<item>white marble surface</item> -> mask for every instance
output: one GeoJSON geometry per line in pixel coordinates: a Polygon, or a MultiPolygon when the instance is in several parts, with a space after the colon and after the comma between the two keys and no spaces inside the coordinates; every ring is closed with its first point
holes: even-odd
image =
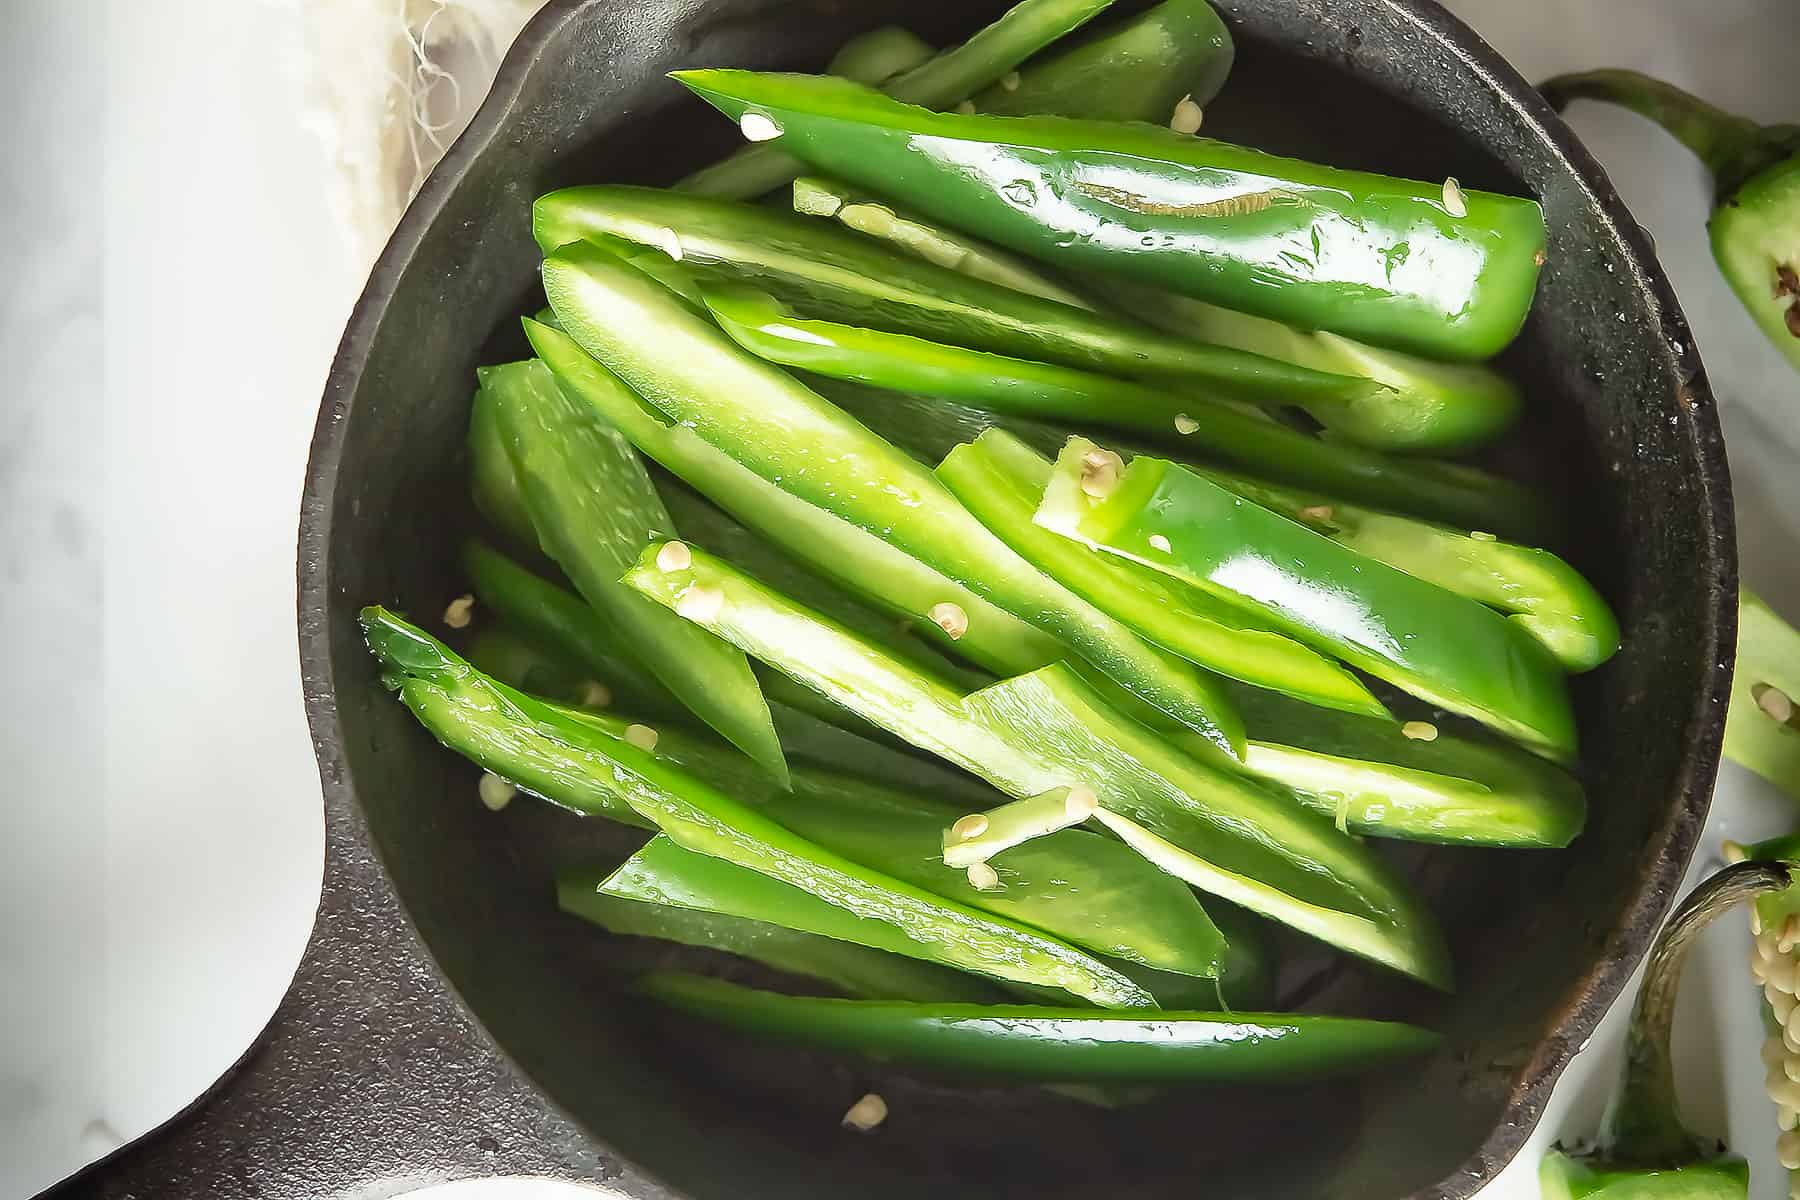
{"type": "MultiPolygon", "coordinates": [[[[294,1],[188,0],[167,4],[62,0],[16,6],[0,52],[0,100],[11,117],[0,238],[0,343],[13,380],[0,433],[0,619],[10,668],[0,718],[16,783],[0,857],[0,1196],[26,1195],[181,1108],[239,1055],[272,1010],[310,928],[322,844],[316,782],[299,701],[292,622],[292,543],[300,477],[324,369],[360,278],[326,216],[323,159],[303,129],[290,62],[300,25],[294,1]]],[[[1687,153],[1634,117],[1587,108],[1573,118],[1657,243],[1685,304],[1720,400],[1737,485],[1746,579],[1800,617],[1800,382],[1741,316],[1713,269],[1701,231],[1708,191],[1687,153]]],[[[1457,0],[1451,5],[1532,77],[1600,64],[1640,66],[1763,119],[1795,119],[1790,58],[1800,43],[1800,7],[1787,0],[1457,0]]],[[[1772,1113],[1761,1095],[1754,992],[1743,974],[1748,935],[1735,921],[1709,935],[1684,996],[1679,1041],[1691,1118],[1753,1156],[1760,1196],[1776,1196],[1772,1113]]],[[[1492,1200],[1532,1197],[1537,1149],[1560,1133],[1588,1133],[1614,1068],[1614,1039],[1604,1032],[1568,1074],[1531,1149],[1486,1195],[1492,1200]]],[[[1787,828],[1792,811],[1754,778],[1726,767],[1699,872],[1722,836],[1750,837],[1787,828]]]]}

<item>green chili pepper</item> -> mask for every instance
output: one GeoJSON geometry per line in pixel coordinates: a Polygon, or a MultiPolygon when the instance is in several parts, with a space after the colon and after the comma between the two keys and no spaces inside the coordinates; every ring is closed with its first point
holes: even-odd
{"type": "Polygon", "coordinates": [[[1746,589],[1741,592],[1736,662],[1722,750],[1728,759],[1752,770],[1800,802],[1800,695],[1800,632],[1787,624],[1759,597],[1746,589]]]}
{"type": "MultiPolygon", "coordinates": [[[[766,887],[781,903],[770,915],[790,919],[793,912],[829,914],[856,923],[862,931],[886,930],[886,937],[907,941],[893,926],[852,916],[799,890],[721,860],[684,851],[659,835],[617,871],[571,871],[558,876],[557,893],[560,908],[617,934],[648,937],[736,955],[793,975],[809,977],[849,996],[931,1002],[994,1002],[1002,997],[998,990],[976,977],[893,952],[706,907],[687,907],[665,898],[670,879],[651,872],[653,863],[680,855],[683,874],[704,872],[766,887]],[[599,890],[610,881],[621,886],[630,873],[651,886],[642,900],[599,890]]],[[[684,895],[694,890],[689,879],[681,880],[684,895]]]]}
{"type": "Polygon", "coordinates": [[[1174,846],[1156,864],[1187,882],[1350,952],[1445,987],[1450,967],[1437,929],[1400,880],[1356,843],[1289,800],[1231,772],[1209,767],[1166,736],[1121,716],[1066,667],[1055,665],[966,696],[700,551],[679,571],[659,567],[654,546],[625,577],[628,584],[910,742],[1021,798],[1079,784],[1095,791],[1103,813],[1111,808],[1154,827],[1174,846]]]}
{"type": "Polygon", "coordinates": [[[536,643],[528,636],[507,627],[488,624],[477,629],[462,648],[464,658],[483,673],[520,690],[563,705],[598,709],[606,706],[600,701],[612,699],[611,689],[587,673],[578,665],[536,643]]]}
{"type": "Polygon", "coordinates": [[[1639,1200],[1744,1200],[1749,1196],[1747,1164],[1712,1141],[1694,1136],[1682,1125],[1670,1049],[1670,1035],[1681,971],[1694,941],[1711,921],[1737,903],[1789,887],[1791,864],[1745,863],[1726,868],[1701,885],[1678,907],[1652,949],[1629,1025],[1620,1084],[1605,1115],[1596,1145],[1576,1153],[1553,1149],[1540,1164],[1540,1182],[1544,1200],[1639,1200]]]}
{"type": "Polygon", "coordinates": [[[792,886],[858,916],[899,926],[934,961],[998,979],[1066,991],[1105,1007],[1155,1007],[1150,993],[1115,970],[1058,940],[948,900],[845,859],[785,829],[753,804],[733,798],[698,770],[737,785],[748,779],[768,787],[747,763],[733,772],[730,762],[671,731],[655,731],[600,714],[561,709],[484,678],[440,643],[379,607],[363,609],[362,622],[370,646],[411,705],[411,693],[430,694],[456,710],[458,740],[439,739],[477,762],[496,761],[513,783],[589,814],[654,825],[684,849],[719,858],[792,886]]]}
{"type": "Polygon", "coordinates": [[[1033,524],[1032,516],[1051,475],[1052,463],[1012,436],[996,428],[953,450],[936,469],[939,477],[977,517],[1018,552],[1054,578],[1158,644],[1212,670],[1330,708],[1386,716],[1388,712],[1356,677],[1322,655],[1245,617],[1242,611],[1113,557],[1100,554],[1033,524]]]}
{"type": "Polygon", "coordinates": [[[1568,672],[1591,670],[1610,658],[1619,648],[1619,627],[1610,607],[1587,580],[1564,560],[1547,550],[1497,540],[1491,532],[1465,532],[1411,518],[1374,511],[1327,496],[1272,484],[1193,466],[1194,470],[1231,492],[1312,529],[1344,547],[1496,609],[1548,649],[1568,672]]]}
{"type": "Polygon", "coordinates": [[[1085,297],[1048,277],[1036,265],[986,247],[981,243],[897,212],[873,193],[857,191],[838,181],[814,176],[799,176],[792,185],[792,208],[798,214],[833,218],[847,228],[889,244],[920,259],[971,277],[1074,307],[1092,310],[1094,306],[1085,297]]]}
{"type": "MultiPolygon", "coordinates": [[[[1312,403],[1307,410],[1336,439],[1395,452],[1459,453],[1490,441],[1513,425],[1522,406],[1517,386],[1485,365],[1440,363],[1320,331],[1304,330],[1167,291],[1089,274],[1082,282],[1089,290],[1154,327],[1203,342],[1225,345],[1323,372],[1365,378],[1384,385],[1359,398],[1312,403]]],[[[895,209],[879,199],[833,180],[809,176],[795,180],[792,203],[796,213],[832,217],[847,227],[939,265],[1024,292],[1089,308],[1092,304],[1034,264],[984,242],[895,209]]]]}
{"type": "Polygon", "coordinates": [[[576,241],[615,237],[679,257],[679,266],[703,282],[743,282],[768,291],[809,313],[997,352],[1123,374],[1173,377],[1209,385],[1240,397],[1282,403],[1356,399],[1383,389],[1368,380],[1327,374],[1239,351],[1206,345],[1150,329],[1137,322],[1027,294],[894,251],[845,229],[765,207],[624,184],[564,189],[539,198],[534,205],[534,234],[546,254],[576,241]]]}
{"type": "Polygon", "coordinates": [[[608,690],[627,711],[661,719],[692,719],[682,702],[638,662],[617,649],[628,643],[628,635],[594,608],[571,593],[478,541],[465,542],[460,558],[462,570],[481,606],[539,645],[556,652],[566,666],[586,668],[588,677],[608,690]]]}
{"type": "Polygon", "coordinates": [[[1520,532],[1539,529],[1550,522],[1541,499],[1524,487],[1463,466],[1390,458],[1370,450],[1330,444],[1215,396],[1133,382],[1059,365],[1033,362],[892,333],[800,317],[765,293],[739,287],[704,287],[701,294],[720,326],[740,345],[766,360],[848,381],[970,403],[1014,415],[1131,430],[1303,486],[1317,486],[1386,507],[1437,514],[1520,532]]]}
{"type": "Polygon", "coordinates": [[[1632,70],[1604,70],[1556,77],[1539,88],[1559,110],[1575,99],[1601,100],[1624,106],[1658,123],[1699,157],[1715,180],[1715,204],[1708,225],[1713,255],[1727,282],[1758,325],[1795,367],[1800,368],[1800,124],[1763,125],[1728,114],[1684,91],[1632,70]]]}
{"type": "Polygon", "coordinates": [[[1412,726],[1411,735],[1395,722],[1326,711],[1254,689],[1236,688],[1234,694],[1250,730],[1244,770],[1288,788],[1306,806],[1359,835],[1456,844],[1534,847],[1565,847],[1582,831],[1586,800],[1576,779],[1536,755],[1421,724],[1412,726]]]}
{"type": "Polygon", "coordinates": [[[618,574],[648,539],[673,533],[673,526],[630,442],[576,398],[565,395],[546,366],[534,361],[483,369],[481,382],[501,397],[497,414],[501,433],[539,538],[588,602],[622,633],[616,646],[641,661],[689,708],[777,778],[786,780],[786,768],[765,700],[742,654],[677,622],[619,585],[618,574]]]}
{"type": "Polygon", "coordinates": [[[1210,103],[1224,85],[1236,55],[1230,33],[1217,12],[1204,0],[1167,0],[1086,39],[1081,44],[1028,64],[1013,78],[1004,80],[973,98],[975,110],[1000,115],[1027,115],[1061,111],[1097,120],[1168,122],[1177,104],[1185,98],[1200,106],[1210,103]]]}
{"type": "Polygon", "coordinates": [[[525,322],[527,336],[564,388],[588,402],[645,454],[773,544],[859,596],[915,621],[918,631],[984,667],[1005,675],[1032,669],[1062,656],[1058,642],[1000,609],[924,563],[849,522],[787,493],[690,431],[649,408],[565,333],[538,322],[525,322]],[[952,602],[969,614],[969,628],[961,639],[952,639],[927,615],[935,604],[952,602]]]}
{"type": "Polygon", "coordinates": [[[1324,329],[1437,357],[1480,360],[1497,352],[1515,337],[1529,309],[1546,240],[1541,208],[1529,199],[1329,168],[1139,124],[931,113],[847,81],[811,76],[703,69],[673,76],[735,121],[763,130],[812,168],[881,190],[914,209],[1001,244],[1068,268],[1108,272],[1305,327],[1324,329]]]}
{"type": "Polygon", "coordinates": [[[1024,1005],[918,1004],[787,996],[688,974],[659,972],[644,976],[639,985],[647,995],[678,1010],[768,1040],[955,1074],[1050,1081],[1307,1081],[1354,1073],[1430,1052],[1440,1043],[1437,1034],[1408,1025],[1328,1016],[1159,1012],[1152,1017],[1112,1015],[1024,1005]]]}
{"type": "Polygon", "coordinates": [[[1155,568],[1233,602],[1254,604],[1291,635],[1450,711],[1473,717],[1555,760],[1573,760],[1576,734],[1563,677],[1544,647],[1493,610],[1339,545],[1327,537],[1235,495],[1186,467],[1141,455],[1122,469],[1118,456],[1076,437],[1063,452],[1035,520],[1056,532],[1155,568]]]}
{"type": "MultiPolygon", "coordinates": [[[[955,105],[1003,78],[1024,60],[1082,25],[1109,6],[1113,0],[1019,0],[996,21],[959,46],[937,54],[911,70],[885,81],[864,77],[859,83],[883,83],[887,90],[911,104],[955,105]]],[[[749,200],[787,184],[802,168],[782,147],[766,143],[747,147],[719,163],[689,175],[676,186],[688,191],[749,200]]],[[[861,68],[863,63],[854,58],[849,65],[861,68]]]]}
{"type": "Polygon", "coordinates": [[[878,87],[895,76],[918,67],[936,56],[938,50],[909,30],[891,25],[877,28],[851,38],[844,43],[827,64],[826,73],[878,87]]]}
{"type": "Polygon", "coordinates": [[[502,436],[499,416],[502,399],[499,391],[484,384],[478,385],[472,401],[467,439],[471,468],[471,492],[476,508],[489,524],[520,551],[541,554],[528,510],[502,436]]]}
{"type": "Polygon", "coordinates": [[[1323,372],[1369,379],[1386,387],[1363,398],[1336,405],[1312,405],[1307,411],[1325,427],[1327,438],[1395,453],[1454,455],[1488,445],[1515,426],[1524,405],[1518,385],[1490,366],[1464,362],[1442,362],[1323,330],[1302,328],[1157,288],[1104,277],[1083,280],[1101,298],[1157,328],[1208,343],[1231,347],[1323,372]]]}
{"type": "MultiPolygon", "coordinates": [[[[1150,644],[1016,555],[968,512],[928,470],[787,374],[750,356],[652,280],[594,246],[567,246],[545,259],[546,292],[572,337],[646,401],[781,489],[877,535],[1022,620],[1029,621],[1079,653],[1121,686],[1206,736],[1235,758],[1242,733],[1216,679],[1150,644]]],[[[930,611],[930,617],[957,637],[966,632],[971,616],[947,598],[930,611]]]]}

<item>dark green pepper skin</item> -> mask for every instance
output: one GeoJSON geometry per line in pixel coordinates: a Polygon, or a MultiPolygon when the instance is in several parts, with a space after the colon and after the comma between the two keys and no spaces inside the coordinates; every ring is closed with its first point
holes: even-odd
{"type": "Polygon", "coordinates": [[[919,1004],[788,996],[688,974],[658,972],[642,978],[639,990],[665,1005],[756,1037],[957,1075],[1055,1082],[1301,1082],[1355,1073],[1432,1051],[1440,1039],[1430,1031],[1403,1024],[1327,1016],[1169,1012],[1114,1014],[1031,1005],[919,1004]]]}
{"type": "Polygon", "coordinates": [[[1531,304],[1546,239],[1541,208],[1532,200],[1314,165],[1145,125],[1063,119],[930,113],[846,81],[824,77],[710,70],[677,72],[675,77],[732,119],[778,130],[778,143],[812,168],[883,192],[937,219],[1063,268],[1112,273],[1259,315],[1446,359],[1473,360],[1492,356],[1515,337],[1531,304]]]}
{"type": "Polygon", "coordinates": [[[1601,70],[1555,77],[1539,87],[1559,110],[1578,98],[1604,101],[1630,108],[1663,127],[1700,158],[1715,179],[1715,207],[1707,225],[1713,254],[1724,278],[1770,341],[1800,370],[1800,124],[1763,125],[1725,112],[1680,89],[1632,70],[1601,70]]]}
{"type": "Polygon", "coordinates": [[[1253,604],[1290,635],[1444,708],[1475,718],[1560,763],[1574,760],[1576,741],[1574,721],[1562,674],[1546,649],[1491,608],[1347,549],[1312,530],[1233,494],[1185,466],[1143,456],[1134,459],[1110,492],[1098,499],[1083,490],[1084,455],[1097,452],[1093,444],[1076,437],[1065,450],[1036,519],[1039,524],[1174,575],[1230,601],[1253,604]]]}

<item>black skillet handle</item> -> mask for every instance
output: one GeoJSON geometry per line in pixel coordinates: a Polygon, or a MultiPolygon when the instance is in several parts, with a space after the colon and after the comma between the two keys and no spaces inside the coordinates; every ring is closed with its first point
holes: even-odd
{"type": "Polygon", "coordinates": [[[180,1198],[257,1196],[259,1200],[308,1200],[377,1195],[466,1178],[516,1174],[618,1182],[621,1171],[504,1059],[446,986],[394,896],[351,806],[327,805],[326,865],[317,923],[290,988],[259,1040],[227,1074],[182,1114],[39,1197],[180,1198]]]}

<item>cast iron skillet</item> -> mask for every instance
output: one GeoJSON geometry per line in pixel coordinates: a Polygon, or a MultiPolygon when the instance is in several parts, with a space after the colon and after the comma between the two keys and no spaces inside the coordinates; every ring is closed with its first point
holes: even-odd
{"type": "Polygon", "coordinates": [[[851,32],[893,19],[946,42],[994,14],[1001,0],[556,0],[524,32],[478,118],[422,189],[376,267],[333,363],[313,446],[299,539],[299,621],[306,698],[324,786],[328,854],[318,924],[290,992],[257,1048],[188,1116],[73,1183],[103,1196],[374,1195],[471,1175],[526,1173],[604,1181],[628,1197],[829,1197],[1189,1195],[1366,1199],[1469,1197],[1513,1155],[1537,1119],[1554,1080],[1622,986],[1669,902],[1702,825],[1719,746],[1735,631],[1735,562],[1726,459],[1698,357],[1650,247],[1595,164],[1525,83],[1459,23],[1425,0],[1259,0],[1224,4],[1242,48],[1239,70],[1207,116],[1208,132],[1348,165],[1538,195],[1549,213],[1549,261],[1531,322],[1507,364],[1529,383],[1530,441],[1514,454],[1566,500],[1576,525],[1570,551],[1619,608],[1626,649],[1577,688],[1593,820],[1572,851],[1427,853],[1409,864],[1447,923],[1461,990],[1449,1000],[1352,969],[1336,974],[1315,1001],[1342,1011],[1377,1011],[1430,1022],[1449,1033],[1446,1050],[1399,1080],[1280,1097],[1190,1095],[1116,1114],[996,1092],[967,1103],[900,1081],[876,1081],[901,1102],[878,1137],[842,1135],[835,1118],[871,1078],[790,1055],[775,1059],[655,1018],[616,994],[607,963],[633,951],[553,912],[545,883],[551,866],[609,851],[613,830],[521,802],[497,818],[473,801],[473,771],[431,742],[378,684],[353,618],[370,601],[434,615],[455,590],[450,560],[463,515],[462,439],[474,365],[521,350],[514,317],[534,304],[538,255],[527,230],[530,199],[553,186],[604,179],[668,181],[734,141],[732,130],[662,76],[694,64],[815,67],[851,32]]]}

